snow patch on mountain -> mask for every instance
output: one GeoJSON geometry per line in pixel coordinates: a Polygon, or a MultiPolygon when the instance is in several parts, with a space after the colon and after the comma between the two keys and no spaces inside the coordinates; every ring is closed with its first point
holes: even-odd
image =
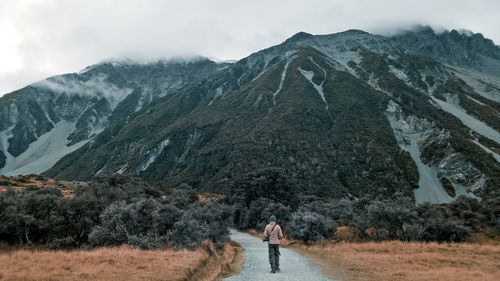
{"type": "Polygon", "coordinates": [[[409,81],[408,77],[405,72],[400,69],[397,68],[392,65],[389,65],[389,71],[393,74],[399,79],[403,81],[408,83],[409,81]]]}
{"type": "Polygon", "coordinates": [[[500,163],[500,155],[493,151],[487,147],[481,144],[478,140],[477,140],[472,141],[476,144],[489,154],[491,154],[496,161],[500,163]]]}
{"type": "Polygon", "coordinates": [[[259,52],[250,56],[245,58],[248,69],[247,72],[242,73],[240,77],[237,80],[237,84],[241,86],[241,79],[245,78],[252,77],[251,82],[255,81],[274,66],[284,61],[291,61],[297,51],[293,50],[286,51],[284,54],[278,50],[275,50],[271,49],[259,52]],[[255,75],[255,71],[259,71],[257,75],[255,75]]]}
{"type": "Polygon", "coordinates": [[[323,84],[325,80],[325,78],[318,86],[317,84],[313,82],[314,73],[315,72],[311,71],[304,70],[299,67],[298,69],[301,73],[313,86],[323,101],[326,105],[326,110],[328,110],[328,104],[325,98],[324,92],[323,89],[323,84]]]}
{"type": "Polygon", "coordinates": [[[8,141],[12,136],[12,130],[15,126],[11,126],[11,127],[2,131],[0,131],[0,149],[3,153],[6,159],[5,158],[5,163],[4,167],[0,168],[0,174],[2,174],[2,172],[5,168],[10,163],[14,160],[11,159],[15,158],[8,152],[9,143],[8,141]]]}
{"type": "Polygon", "coordinates": [[[433,101],[439,105],[441,109],[453,115],[459,119],[463,124],[479,134],[480,134],[500,144],[500,133],[483,122],[468,114],[460,105],[456,97],[457,96],[447,96],[445,101],[443,101],[434,97],[431,97],[433,101]]]}
{"type": "Polygon", "coordinates": [[[357,50],[361,47],[375,50],[376,51],[382,51],[380,44],[375,38],[383,39],[382,37],[376,36],[366,33],[351,32],[351,34],[346,34],[350,31],[339,34],[322,36],[317,36],[309,41],[304,41],[302,45],[310,45],[325,54],[332,59],[342,65],[347,69],[351,69],[348,63],[352,61],[358,65],[362,60],[362,57],[357,50]]]}
{"type": "Polygon", "coordinates": [[[284,80],[286,76],[287,69],[289,65],[290,61],[288,59],[287,62],[285,64],[284,69],[281,75],[281,79],[277,90],[273,93],[273,105],[277,104],[276,103],[276,97],[282,89],[284,80]]]}
{"type": "Polygon", "coordinates": [[[437,169],[431,167],[423,163],[421,157],[421,153],[419,147],[431,133],[434,128],[430,122],[412,115],[402,119],[400,106],[391,100],[387,106],[386,115],[394,132],[396,138],[401,149],[409,152],[417,167],[419,174],[418,188],[414,189],[414,193],[416,204],[427,203],[448,203],[452,201],[451,196],[446,193],[437,175],[437,169]]]}
{"type": "Polygon", "coordinates": [[[448,143],[449,132],[436,128],[434,123],[411,114],[404,117],[400,106],[391,100],[387,106],[386,115],[396,138],[401,149],[409,152],[417,167],[419,174],[419,188],[414,190],[415,199],[417,204],[429,202],[433,204],[448,203],[462,195],[477,199],[477,197],[471,192],[484,187],[485,181],[484,175],[476,168],[471,163],[467,162],[461,154],[457,153],[449,146],[445,153],[446,156],[436,162],[431,161],[431,163],[425,164],[421,157],[421,151],[425,145],[435,141],[448,143]],[[440,180],[443,177],[449,180],[454,188],[455,192],[455,197],[451,197],[444,189],[440,180]]]}
{"type": "Polygon", "coordinates": [[[7,140],[10,136],[8,130],[2,131],[0,134],[0,140],[2,148],[7,157],[6,164],[0,171],[0,174],[11,176],[34,173],[42,173],[50,168],[59,160],[64,156],[74,151],[84,145],[88,140],[80,142],[70,146],[67,146],[67,139],[71,133],[75,130],[75,124],[67,121],[61,121],[56,123],[54,128],[41,136],[35,141],[30,144],[27,150],[22,153],[18,157],[14,157],[7,152],[8,144],[7,140]]]}
{"type": "Polygon", "coordinates": [[[458,70],[454,69],[453,73],[465,82],[478,94],[493,101],[500,103],[500,77],[498,80],[492,79],[483,74],[476,73],[471,71],[462,70],[458,70]]]}
{"type": "Polygon", "coordinates": [[[128,165],[129,164],[125,164],[121,166],[119,170],[116,171],[116,174],[120,174],[121,175],[125,172],[128,165]]]}
{"type": "Polygon", "coordinates": [[[95,176],[99,175],[106,169],[107,165],[104,165],[102,168],[97,171],[94,175],[95,176]]]}
{"type": "Polygon", "coordinates": [[[134,111],[137,112],[143,109],[145,105],[147,105],[151,103],[153,99],[153,97],[150,92],[146,92],[146,90],[141,96],[138,101],[137,105],[134,111]]]}
{"type": "Polygon", "coordinates": [[[223,95],[223,91],[222,87],[218,87],[217,89],[216,87],[216,91],[215,94],[213,98],[209,103],[208,105],[211,106],[216,99],[221,97],[223,95]]]}
{"type": "Polygon", "coordinates": [[[487,105],[481,102],[476,99],[473,98],[469,96],[467,96],[468,99],[478,104],[483,106],[487,106],[487,105]]]}
{"type": "MultiPolygon", "coordinates": [[[[464,186],[464,185],[452,182],[452,185],[454,189],[455,193],[455,199],[461,196],[463,196],[476,199],[477,200],[481,200],[481,198],[476,196],[476,195],[466,190],[468,189],[464,186]]],[[[473,191],[483,186],[485,182],[485,177],[481,178],[477,185],[477,187],[469,189],[473,191]]]]}
{"type": "MultiPolygon", "coordinates": [[[[257,80],[259,78],[266,72],[268,65],[269,61],[266,61],[264,66],[260,72],[260,73],[251,80],[251,82],[253,82],[257,80]]],[[[238,81],[238,85],[240,85],[240,81],[244,74],[236,81],[238,81]]],[[[253,65],[252,67],[258,67],[254,65],[253,65]]]]}
{"type": "Polygon", "coordinates": [[[136,170],[137,174],[144,171],[148,169],[149,167],[163,151],[169,144],[170,143],[170,139],[166,139],[162,141],[162,142],[152,149],[146,152],[146,157],[144,161],[136,167],[136,170]]]}
{"type": "MultiPolygon", "coordinates": [[[[467,191],[473,192],[484,187],[485,178],[484,174],[476,168],[459,153],[455,152],[451,147],[445,150],[446,156],[439,160],[437,166],[439,178],[445,177],[450,181],[455,188],[456,195],[463,188],[467,191]]],[[[445,141],[450,135],[443,135],[444,137],[437,141],[445,141]]],[[[474,198],[473,193],[464,195],[474,198]]],[[[432,140],[432,136],[431,138],[428,140],[432,140]]]]}
{"type": "Polygon", "coordinates": [[[195,128],[193,133],[190,134],[187,140],[185,145],[186,147],[185,151],[182,154],[178,159],[177,162],[179,164],[183,164],[187,162],[187,158],[191,149],[191,148],[202,136],[203,132],[200,130],[195,128]]]}

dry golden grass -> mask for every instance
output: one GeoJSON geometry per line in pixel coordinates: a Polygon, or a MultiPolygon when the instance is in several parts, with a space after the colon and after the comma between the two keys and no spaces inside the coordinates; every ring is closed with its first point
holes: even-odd
{"type": "Polygon", "coordinates": [[[322,266],[326,274],[333,278],[340,278],[344,280],[471,280],[500,280],[500,245],[496,243],[483,244],[465,243],[455,243],[447,244],[391,241],[389,242],[380,242],[354,243],[346,242],[336,243],[330,242],[308,246],[298,243],[293,243],[289,245],[322,266]]]}
{"type": "Polygon", "coordinates": [[[229,264],[233,261],[236,251],[233,246],[227,244],[223,252],[216,252],[211,245],[207,245],[195,251],[182,250],[178,251],[170,250],[164,250],[146,251],[125,246],[113,248],[102,248],[90,251],[77,250],[71,251],[41,251],[19,250],[0,252],[0,280],[143,280],[212,280],[229,268],[229,264]]]}
{"type": "MultiPolygon", "coordinates": [[[[480,234],[472,236],[469,243],[436,243],[390,241],[380,242],[335,242],[331,241],[306,245],[299,241],[286,239],[281,241],[282,246],[292,248],[321,266],[325,274],[334,280],[378,280],[385,281],[400,280],[421,281],[426,280],[472,281],[476,280],[487,281],[500,280],[500,240],[489,238],[480,234]]],[[[360,240],[347,228],[341,228],[339,233],[347,240],[355,241],[360,240]]],[[[260,237],[263,233],[250,229],[249,234],[260,237]]]]}
{"type": "Polygon", "coordinates": [[[8,186],[15,191],[20,192],[25,188],[29,186],[33,187],[46,188],[56,188],[61,190],[63,196],[69,198],[75,197],[76,183],[65,181],[60,181],[56,179],[38,180],[36,179],[37,175],[27,175],[23,176],[11,177],[0,175],[0,191],[6,191],[8,186]]]}
{"type": "Polygon", "coordinates": [[[358,236],[355,231],[351,228],[347,226],[338,226],[336,230],[336,237],[343,241],[353,242],[357,242],[359,240],[358,236]]]}

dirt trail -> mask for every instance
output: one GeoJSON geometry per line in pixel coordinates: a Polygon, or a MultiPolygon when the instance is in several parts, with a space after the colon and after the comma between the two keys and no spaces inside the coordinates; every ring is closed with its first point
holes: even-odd
{"type": "Polygon", "coordinates": [[[323,275],[322,268],[318,265],[314,264],[309,260],[291,249],[284,248],[280,248],[281,255],[280,260],[280,264],[281,272],[274,274],[270,274],[270,267],[268,260],[267,243],[263,243],[261,239],[254,237],[250,235],[232,230],[231,239],[241,244],[244,249],[244,256],[245,260],[243,265],[243,269],[240,274],[224,279],[230,281],[238,281],[259,280],[266,281],[283,280],[292,281],[296,280],[319,281],[333,281],[323,275]]]}

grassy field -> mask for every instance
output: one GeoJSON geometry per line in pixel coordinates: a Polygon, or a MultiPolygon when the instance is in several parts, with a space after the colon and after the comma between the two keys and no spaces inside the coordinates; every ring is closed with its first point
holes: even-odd
{"type": "Polygon", "coordinates": [[[455,281],[460,280],[500,280],[500,245],[496,243],[477,244],[469,243],[455,243],[447,244],[391,241],[378,243],[374,242],[360,243],[346,242],[336,243],[330,242],[308,246],[301,243],[292,243],[288,246],[296,250],[322,266],[325,272],[329,277],[344,280],[451,280],[455,281]]]}
{"type": "Polygon", "coordinates": [[[221,276],[226,276],[236,269],[231,265],[241,250],[227,243],[223,251],[216,252],[212,246],[207,244],[195,251],[182,250],[178,251],[170,250],[162,250],[146,251],[125,246],[113,248],[102,248],[90,251],[77,250],[69,251],[23,250],[0,251],[0,280],[126,280],[214,280],[221,276]]]}
{"type": "MultiPolygon", "coordinates": [[[[325,274],[334,280],[353,281],[394,281],[398,280],[419,281],[437,280],[442,281],[496,281],[500,280],[500,241],[478,237],[474,237],[475,243],[437,243],[389,241],[381,242],[339,242],[327,241],[323,243],[316,243],[308,246],[299,241],[286,239],[282,240],[282,246],[290,248],[309,258],[315,263],[321,265],[325,274]]],[[[261,233],[251,229],[248,234],[260,237],[261,233]]]]}

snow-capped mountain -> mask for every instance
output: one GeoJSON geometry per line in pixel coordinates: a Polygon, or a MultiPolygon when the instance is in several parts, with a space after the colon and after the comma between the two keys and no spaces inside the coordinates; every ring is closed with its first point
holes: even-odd
{"type": "Polygon", "coordinates": [[[51,78],[0,98],[1,142],[5,163],[0,173],[22,173],[46,171],[46,175],[69,179],[88,179],[94,176],[113,173],[128,174],[151,180],[162,180],[168,186],[186,184],[205,191],[230,193],[246,175],[272,174],[275,181],[287,176],[295,183],[289,188],[301,194],[333,197],[373,195],[386,198],[405,194],[414,196],[417,203],[427,202],[436,203],[449,202],[460,195],[481,198],[498,194],[500,183],[500,48],[479,34],[469,34],[452,31],[438,34],[428,28],[422,27],[387,38],[355,29],[330,35],[313,35],[300,32],[279,45],[260,51],[234,63],[217,64],[204,59],[190,63],[137,65],[108,63],[92,67],[82,73],[51,78]],[[28,112],[29,120],[18,117],[19,108],[28,112]],[[29,100],[35,100],[38,106],[31,109],[29,100]],[[42,170],[35,160],[46,161],[42,170]],[[66,99],[54,104],[62,95],[66,99]]]}
{"type": "Polygon", "coordinates": [[[165,96],[189,83],[205,77],[216,71],[219,66],[203,57],[189,60],[181,59],[144,64],[135,63],[130,61],[110,61],[91,66],[78,73],[55,76],[32,84],[24,88],[6,95],[0,99],[0,173],[8,175],[35,173],[42,173],[51,167],[63,156],[74,151],[92,140],[106,128],[120,126],[120,122],[125,122],[133,115],[148,107],[155,99],[165,96]]]}

